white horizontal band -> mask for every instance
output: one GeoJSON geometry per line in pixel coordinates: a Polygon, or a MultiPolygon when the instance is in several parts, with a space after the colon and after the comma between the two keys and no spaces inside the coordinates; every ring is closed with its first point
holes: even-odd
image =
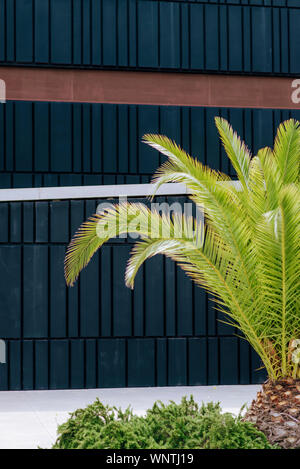
{"type": "MultiPolygon", "coordinates": [[[[102,198],[133,197],[147,197],[153,195],[155,191],[155,185],[151,184],[128,184],[124,185],[109,185],[87,186],[50,187],[10,189],[0,189],[0,202],[26,201],[74,199],[86,199],[93,198],[98,199],[102,198]]],[[[160,186],[156,193],[157,196],[164,196],[187,195],[191,193],[184,184],[176,183],[168,183],[160,186]]]]}
{"type": "MultiPolygon", "coordinates": [[[[47,200],[76,199],[101,198],[132,197],[152,196],[156,187],[152,184],[127,184],[125,185],[109,185],[87,186],[50,187],[13,189],[0,189],[0,201],[24,201],[47,200]]],[[[185,185],[176,183],[172,184],[163,184],[157,191],[156,195],[184,195],[188,193],[185,185]]]]}

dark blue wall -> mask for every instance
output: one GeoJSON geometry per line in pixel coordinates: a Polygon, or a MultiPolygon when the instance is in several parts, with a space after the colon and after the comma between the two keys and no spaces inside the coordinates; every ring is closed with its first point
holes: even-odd
{"type": "Polygon", "coordinates": [[[300,7],[298,0],[203,0],[196,1],[108,0],[0,0],[0,64],[17,65],[86,67],[197,71],[257,74],[300,74],[300,41],[299,37],[300,7]]]}
{"type": "MultiPolygon", "coordinates": [[[[66,245],[82,220],[96,212],[97,200],[9,203],[0,203],[0,261],[1,271],[0,294],[0,338],[7,340],[8,364],[0,364],[0,389],[47,389],[97,387],[188,385],[255,383],[264,379],[264,373],[255,370],[260,366],[259,360],[245,341],[237,337],[234,329],[218,321],[221,317],[214,309],[205,292],[193,284],[173,262],[159,255],[147,262],[138,274],[134,292],[124,286],[124,274],[132,240],[113,240],[105,245],[82,274],[74,288],[66,288],[63,275],[63,262],[66,245]]],[[[185,197],[172,197],[168,201],[185,203],[185,197]]],[[[161,202],[167,199],[157,198],[161,202]]]]}
{"type": "Polygon", "coordinates": [[[10,102],[0,105],[0,188],[107,184],[130,183],[147,183],[161,161],[159,155],[140,142],[144,133],[155,132],[165,134],[174,139],[193,155],[212,167],[231,173],[229,165],[218,138],[214,122],[214,116],[219,115],[226,117],[255,153],[260,147],[272,144],[274,133],[280,122],[292,116],[300,120],[300,111],[289,111],[258,109],[244,109],[150,106],[53,103],[10,102]]]}

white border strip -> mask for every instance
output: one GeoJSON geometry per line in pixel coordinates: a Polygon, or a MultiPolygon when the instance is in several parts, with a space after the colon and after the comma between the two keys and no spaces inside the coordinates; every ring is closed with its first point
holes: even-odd
{"type": "MultiPolygon", "coordinates": [[[[0,202],[26,201],[30,201],[76,199],[100,198],[135,197],[148,197],[153,195],[155,191],[155,184],[127,184],[125,185],[109,185],[87,186],[48,187],[16,189],[0,189],[0,202]]],[[[154,195],[161,196],[187,195],[191,193],[184,184],[176,183],[168,183],[160,186],[154,195]]],[[[239,189],[241,186],[239,181],[231,181],[227,184],[233,184],[239,189]]]]}
{"type": "MultiPolygon", "coordinates": [[[[17,189],[0,189],[0,201],[27,201],[50,200],[75,199],[102,198],[131,197],[147,197],[154,194],[155,188],[153,184],[127,184],[125,185],[109,185],[87,186],[52,187],[31,188],[17,189]]],[[[185,185],[176,183],[163,184],[157,191],[156,195],[160,196],[173,195],[184,195],[189,193],[185,185]]]]}

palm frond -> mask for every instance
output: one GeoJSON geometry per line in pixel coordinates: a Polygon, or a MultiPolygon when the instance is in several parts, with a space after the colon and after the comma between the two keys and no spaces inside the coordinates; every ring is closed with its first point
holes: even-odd
{"type": "Polygon", "coordinates": [[[248,187],[248,181],[250,165],[251,155],[244,142],[242,142],[239,136],[233,130],[231,126],[225,119],[220,117],[216,117],[215,122],[220,135],[220,137],[226,152],[235,170],[240,181],[245,189],[248,187]]]}
{"type": "Polygon", "coordinates": [[[217,118],[216,123],[225,149],[237,173],[241,187],[237,188],[228,176],[204,166],[185,152],[174,142],[166,137],[157,135],[145,135],[144,142],[167,156],[168,160],[159,168],[154,177],[157,187],[163,183],[178,182],[185,183],[192,193],[190,198],[205,211],[205,231],[204,240],[196,234],[199,228],[194,218],[176,215],[172,217],[149,209],[142,204],[119,204],[101,214],[94,215],[81,226],[68,247],[65,262],[65,273],[67,284],[72,285],[81,271],[104,242],[123,233],[134,233],[141,238],[134,246],[127,266],[125,278],[127,286],[133,288],[136,274],[146,260],[158,254],[162,254],[174,260],[194,281],[211,295],[219,311],[227,315],[228,322],[236,326],[260,356],[272,380],[288,376],[296,376],[298,372],[291,360],[291,344],[295,338],[300,338],[300,199],[299,168],[300,156],[299,123],[291,120],[283,123],[279,128],[273,149],[263,147],[252,160],[245,145],[224,119],[217,118]]]}
{"type": "Polygon", "coordinates": [[[299,177],[300,161],[300,123],[292,119],[291,119],[280,124],[278,128],[274,144],[274,155],[281,178],[281,183],[284,184],[296,183],[299,177]]]}

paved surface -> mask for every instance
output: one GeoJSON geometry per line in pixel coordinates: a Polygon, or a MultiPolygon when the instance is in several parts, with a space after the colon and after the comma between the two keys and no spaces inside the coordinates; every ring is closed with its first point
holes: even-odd
{"type": "Polygon", "coordinates": [[[224,411],[238,414],[243,404],[251,402],[260,387],[255,385],[247,386],[238,385],[236,386],[218,386],[143,388],[101,389],[91,390],[28,391],[7,391],[0,392],[0,449],[33,449],[38,447],[45,448],[50,448],[56,438],[57,425],[67,420],[69,412],[92,403],[98,396],[103,403],[115,405],[124,409],[131,405],[137,414],[142,415],[146,409],[152,406],[155,400],[161,400],[166,403],[170,400],[179,402],[183,396],[192,394],[197,402],[220,401],[224,411]]]}

